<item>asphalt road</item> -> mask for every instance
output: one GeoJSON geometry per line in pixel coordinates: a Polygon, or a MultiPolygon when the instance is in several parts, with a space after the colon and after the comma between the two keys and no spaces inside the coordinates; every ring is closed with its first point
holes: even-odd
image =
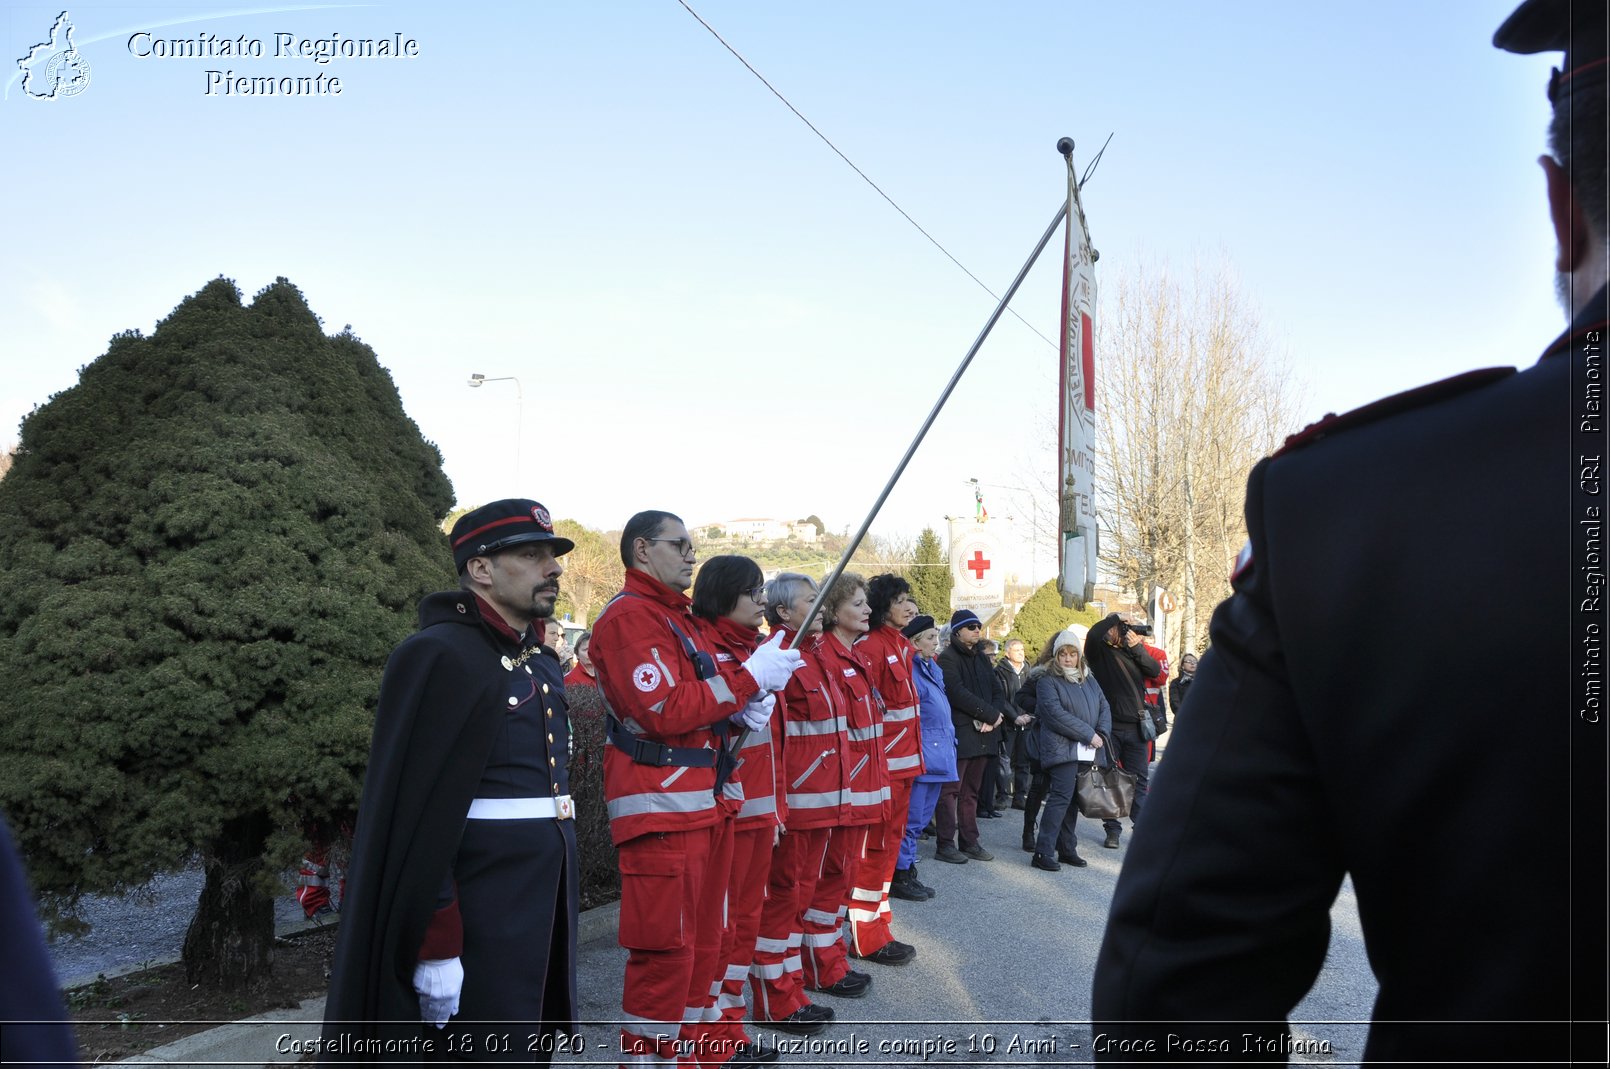
{"type": "MultiPolygon", "coordinates": [[[[787,1064],[824,1066],[943,1064],[979,1066],[1085,1064],[1092,1062],[1090,1016],[1090,980],[1110,899],[1130,837],[1119,851],[1104,850],[1098,822],[1080,820],[1080,851],[1089,867],[1048,873],[1033,869],[1020,847],[1022,813],[1011,811],[1000,819],[980,821],[982,842],[996,860],[956,866],[932,861],[932,840],[920,845],[920,878],[939,892],[926,903],[893,902],[896,936],[919,947],[915,961],[897,968],[855,963],[875,977],[870,994],[857,1001],[819,997],[838,1012],[838,1021],[814,1038],[762,1031],[759,1036],[782,1046],[787,1064]]],[[[1330,1041],[1331,1054],[1293,1055],[1293,1063],[1355,1065],[1363,1055],[1364,1025],[1326,1022],[1367,1022],[1377,989],[1365,957],[1350,883],[1333,906],[1333,937],[1326,965],[1310,995],[1293,1013],[1294,1036],[1330,1041]]],[[[616,1065],[619,1000],[626,953],[610,939],[601,939],[580,948],[579,989],[587,1052],[567,1060],[571,1064],[616,1065]]]]}
{"type": "MultiPolygon", "coordinates": [[[[163,875],[138,891],[122,897],[89,896],[83,901],[82,917],[93,926],[86,935],[54,940],[48,948],[58,980],[66,987],[92,981],[98,973],[113,974],[179,958],[187,926],[195,910],[204,881],[200,867],[186,871],[163,875]]],[[[289,893],[276,901],[276,923],[280,929],[303,920],[302,911],[289,893]]]]}
{"type": "MultiPolygon", "coordinates": [[[[896,935],[918,947],[917,960],[898,969],[857,963],[875,977],[871,993],[859,1000],[820,999],[837,1010],[839,1021],[814,1038],[761,1031],[762,1038],[783,1046],[788,1064],[817,1066],[900,1065],[940,1062],[950,1065],[1089,1064],[1093,1057],[1089,1019],[1090,980],[1112,891],[1131,837],[1118,852],[1104,849],[1098,823],[1080,820],[1080,851],[1090,866],[1048,874],[1032,868],[1020,848],[1021,814],[1013,810],[1001,819],[980,821],[982,840],[996,860],[956,866],[932,861],[932,841],[921,844],[921,878],[940,892],[927,903],[894,902],[896,935]]],[[[89,901],[84,914],[95,927],[89,935],[52,944],[57,976],[66,983],[177,956],[202,883],[198,870],[162,877],[134,896],[89,901]]],[[[1311,992],[1292,1015],[1294,1036],[1328,1041],[1332,1053],[1292,1056],[1292,1062],[1348,1066],[1359,1061],[1377,987],[1366,960],[1351,884],[1345,884],[1332,910],[1333,936],[1325,968],[1311,992]]],[[[578,988],[586,1051],[559,1060],[571,1064],[615,1065],[624,952],[607,936],[580,947],[578,988]]],[[[301,921],[300,907],[287,895],[275,904],[281,927],[301,921]]]]}

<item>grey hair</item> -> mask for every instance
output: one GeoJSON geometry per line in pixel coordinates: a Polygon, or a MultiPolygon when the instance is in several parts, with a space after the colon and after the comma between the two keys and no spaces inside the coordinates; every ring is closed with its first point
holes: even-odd
{"type": "MultiPolygon", "coordinates": [[[[817,584],[808,576],[801,573],[781,572],[766,583],[764,592],[765,608],[765,618],[770,628],[774,629],[785,625],[779,614],[779,610],[790,606],[804,589],[808,589],[814,595],[817,591],[817,584]]],[[[794,625],[797,630],[803,622],[797,620],[794,625]]]]}

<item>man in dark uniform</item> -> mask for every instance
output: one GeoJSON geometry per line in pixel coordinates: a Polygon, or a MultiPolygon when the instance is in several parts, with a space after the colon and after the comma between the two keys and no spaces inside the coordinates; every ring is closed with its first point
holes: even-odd
{"type": "Polygon", "coordinates": [[[575,949],[578,891],[573,810],[568,787],[568,718],[558,657],[539,637],[559,591],[560,557],[574,544],[555,534],[549,512],[536,501],[509,498],[474,510],[455,523],[450,538],[462,589],[428,596],[420,605],[420,630],[395,648],[383,677],[327,1008],[323,1055],[330,1060],[414,1061],[429,1057],[547,1062],[555,1049],[566,1051],[575,1014],[575,949]]]}
{"type": "MultiPolygon", "coordinates": [[[[1365,1062],[1605,1063],[1605,856],[1606,732],[1589,675],[1603,679],[1603,345],[1606,317],[1605,5],[1527,0],[1494,36],[1498,47],[1519,52],[1565,49],[1566,66],[1549,87],[1555,115],[1550,157],[1543,159],[1571,326],[1530,369],[1478,371],[1317,423],[1252,471],[1245,510],[1251,541],[1233,576],[1234,594],[1216,610],[1207,651],[1116,889],[1093,983],[1098,1058],[1169,1061],[1284,1061],[1301,1047],[1282,1020],[1308,991],[1327,954],[1330,909],[1345,874],[1352,877],[1371,966],[1380,984],[1365,1062]],[[1384,592],[1397,604],[1439,606],[1441,649],[1471,659],[1472,671],[1431,671],[1400,642],[1381,610],[1384,592]]],[[[1335,1031],[1319,1022],[1307,1027],[1317,1039],[1335,1031]]]]}

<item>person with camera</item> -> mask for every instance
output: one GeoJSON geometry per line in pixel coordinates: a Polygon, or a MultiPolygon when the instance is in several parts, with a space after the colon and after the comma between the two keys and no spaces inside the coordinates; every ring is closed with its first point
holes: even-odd
{"type": "MultiPolygon", "coordinates": [[[[1135,617],[1113,613],[1091,627],[1085,639],[1085,660],[1107,699],[1111,712],[1113,753],[1121,766],[1136,777],[1134,798],[1130,817],[1132,826],[1137,825],[1148,786],[1148,740],[1142,730],[1141,717],[1150,718],[1150,711],[1144,700],[1147,680],[1157,676],[1162,668],[1147,651],[1141,634],[1135,630],[1135,617]]],[[[1106,835],[1104,848],[1119,849],[1122,826],[1118,820],[1106,820],[1104,824],[1106,835]]]]}

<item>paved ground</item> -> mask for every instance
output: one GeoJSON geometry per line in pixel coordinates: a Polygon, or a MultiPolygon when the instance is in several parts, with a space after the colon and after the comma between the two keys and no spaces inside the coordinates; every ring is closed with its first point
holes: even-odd
{"type": "MultiPolygon", "coordinates": [[[[861,1000],[820,999],[837,1010],[839,1022],[811,1039],[763,1032],[784,1047],[790,1064],[825,1066],[943,1062],[953,1065],[1074,1064],[1091,1062],[1090,1014],[1090,979],[1112,890],[1129,841],[1118,851],[1104,850],[1099,824],[1081,820],[1080,851],[1090,866],[1048,873],[1033,869],[1020,847],[1021,813],[1013,811],[1001,819],[980,821],[983,842],[997,860],[957,866],[932,861],[932,841],[922,844],[921,878],[940,893],[927,903],[895,902],[896,935],[920,948],[916,961],[899,968],[857,965],[875,976],[872,992],[861,1000]]],[[[1333,911],[1335,931],[1327,967],[1293,1021],[1343,1022],[1368,1020],[1376,986],[1366,963],[1350,885],[1345,887],[1333,911]]],[[[571,1063],[613,1064],[619,1026],[608,1023],[618,1012],[625,953],[608,938],[581,948],[580,999],[589,1049],[571,1063]]],[[[1297,1024],[1295,1034],[1330,1040],[1333,1054],[1292,1059],[1334,1065],[1354,1064],[1362,1055],[1364,1028],[1357,1024],[1297,1024]]]]}
{"type": "MultiPolygon", "coordinates": [[[[1119,852],[1102,849],[1099,824],[1081,820],[1080,849],[1090,866],[1047,874],[1032,868],[1020,848],[1021,814],[1011,810],[1002,819],[981,821],[983,842],[997,860],[954,866],[932,861],[932,841],[922,844],[921,875],[940,895],[927,903],[895,902],[896,934],[919,948],[917,960],[901,969],[861,965],[876,978],[870,995],[860,1000],[821,999],[838,1011],[839,1021],[815,1038],[761,1033],[785,1047],[788,1064],[817,1066],[904,1065],[941,1061],[949,1065],[1088,1064],[1092,1058],[1089,1013],[1090,978],[1108,905],[1129,840],[1119,852]]],[[[92,904],[93,934],[52,948],[63,980],[176,956],[200,885],[200,872],[166,877],[141,896],[92,904]]],[[[1329,1041],[1333,1053],[1291,1060],[1333,1065],[1357,1064],[1376,987],[1365,958],[1351,886],[1346,884],[1333,910],[1333,937],[1328,961],[1312,992],[1293,1015],[1295,1035],[1329,1041]]],[[[557,1060],[574,1064],[614,1065],[625,954],[607,926],[580,949],[579,987],[586,1051],[557,1060]]],[[[287,897],[278,904],[281,923],[301,919],[296,904],[287,897]]],[[[320,1007],[308,1007],[316,1022],[320,1007]]]]}

